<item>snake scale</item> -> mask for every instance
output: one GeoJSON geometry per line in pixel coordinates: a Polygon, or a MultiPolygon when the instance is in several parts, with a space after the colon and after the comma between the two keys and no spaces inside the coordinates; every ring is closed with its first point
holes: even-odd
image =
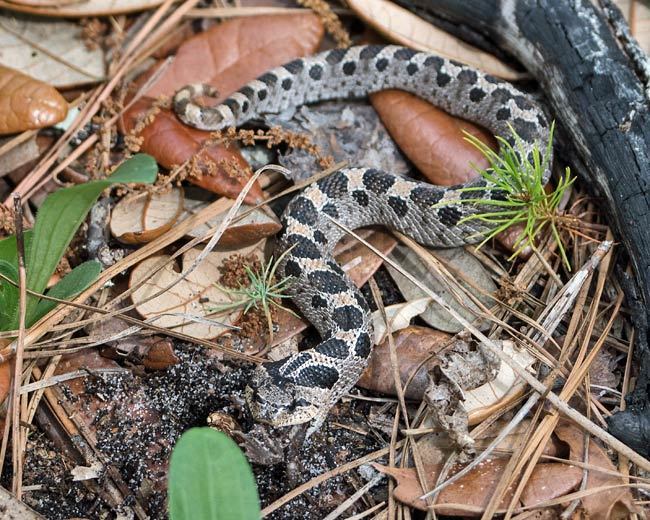
{"type": "MultiPolygon", "coordinates": [[[[312,421],[308,434],[319,428],[333,404],[356,383],[372,350],[370,311],[363,297],[333,258],[332,249],[344,233],[334,220],[351,229],[369,225],[382,225],[404,233],[423,245],[444,248],[461,246],[478,241],[487,224],[477,219],[463,221],[463,217],[478,209],[472,204],[459,204],[457,200],[471,197],[493,200],[504,196],[481,179],[469,183],[478,191],[457,191],[464,186],[442,187],[409,180],[376,169],[352,168],[339,171],[310,186],[290,201],[282,217],[283,229],[277,240],[276,257],[290,249],[279,269],[279,275],[295,277],[291,297],[304,316],[317,328],[323,340],[316,347],[257,367],[247,389],[247,402],[255,419],[278,427],[312,421]]],[[[269,71],[230,96],[218,106],[208,107],[197,104],[197,96],[216,96],[214,89],[206,85],[189,85],[176,92],[173,109],[183,122],[199,129],[216,130],[239,125],[264,113],[276,113],[301,104],[341,98],[359,98],[380,90],[396,88],[412,93],[453,115],[475,122],[514,144],[510,126],[521,138],[520,149],[528,155],[536,144],[545,150],[548,140],[548,124],[542,109],[525,94],[511,84],[452,60],[398,46],[371,45],[332,50],[296,60],[269,71]]]]}

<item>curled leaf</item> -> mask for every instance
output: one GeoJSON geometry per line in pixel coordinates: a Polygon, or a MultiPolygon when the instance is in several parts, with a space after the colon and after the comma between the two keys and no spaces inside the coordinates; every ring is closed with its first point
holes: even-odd
{"type": "Polygon", "coordinates": [[[0,65],[0,134],[11,134],[30,129],[36,129],[51,126],[63,120],[67,113],[68,105],[64,98],[52,87],[40,81],[34,79],[18,71],[0,65]]]}

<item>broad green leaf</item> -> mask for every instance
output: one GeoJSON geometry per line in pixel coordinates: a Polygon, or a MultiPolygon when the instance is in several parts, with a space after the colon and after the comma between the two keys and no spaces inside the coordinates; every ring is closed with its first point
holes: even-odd
{"type": "MultiPolygon", "coordinates": [[[[16,238],[14,234],[4,239],[0,240],[0,260],[4,260],[14,265],[17,269],[17,253],[16,238]]],[[[30,250],[32,238],[33,235],[31,230],[26,230],[23,235],[24,239],[25,253],[26,257],[30,250]]]]}
{"type": "MultiPolygon", "coordinates": [[[[2,296],[0,304],[0,330],[11,330],[15,328],[14,323],[17,323],[17,318],[19,298],[19,292],[16,286],[4,280],[0,281],[0,292],[2,296]]],[[[16,267],[6,260],[0,259],[0,273],[7,277],[15,282],[18,280],[18,272],[16,267]]]]}
{"type": "MultiPolygon", "coordinates": [[[[151,183],[156,179],[157,167],[155,160],[147,155],[139,154],[126,161],[106,180],[88,182],[84,184],[60,190],[48,196],[39,210],[33,230],[32,246],[27,259],[27,286],[32,291],[42,293],[46,287],[48,281],[78,228],[86,216],[92,205],[103,190],[115,183],[151,183]]],[[[32,318],[37,301],[36,297],[28,297],[28,317],[32,318]]]]}
{"type": "Polygon", "coordinates": [[[168,494],[170,520],[259,520],[261,514],[255,481],[248,462],[235,442],[226,435],[210,428],[193,428],[182,435],[173,451],[170,464],[168,494]]]}
{"type": "MultiPolygon", "coordinates": [[[[96,280],[101,271],[101,265],[98,261],[92,260],[83,263],[76,267],[48,291],[45,295],[60,299],[67,300],[72,298],[80,293],[96,280]]],[[[39,302],[28,326],[32,325],[56,306],[57,302],[43,299],[39,302]]]]}

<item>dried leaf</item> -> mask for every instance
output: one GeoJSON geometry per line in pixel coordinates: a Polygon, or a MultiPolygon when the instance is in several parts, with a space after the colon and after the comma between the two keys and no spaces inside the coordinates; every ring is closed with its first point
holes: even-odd
{"type": "MultiPolygon", "coordinates": [[[[445,281],[440,279],[417,255],[406,246],[398,245],[389,256],[407,272],[411,274],[436,293],[462,316],[469,321],[473,321],[475,317],[473,310],[478,310],[474,304],[466,299],[461,304],[454,298],[445,281]]],[[[472,282],[473,287],[464,282],[460,281],[477,298],[486,306],[490,306],[492,301],[489,297],[479,293],[478,288],[488,295],[494,293],[497,289],[489,274],[480,262],[462,248],[444,250],[435,250],[435,256],[453,273],[459,273],[472,282]]],[[[464,328],[435,302],[431,302],[427,312],[421,315],[422,319],[433,328],[454,333],[460,332],[464,328]]],[[[404,276],[391,266],[386,266],[406,300],[418,299],[424,297],[425,293],[404,276]]],[[[476,325],[482,330],[490,326],[486,319],[476,325]]]]}
{"type": "Polygon", "coordinates": [[[430,182],[437,185],[451,185],[463,183],[478,176],[476,168],[485,168],[490,164],[479,150],[464,139],[463,130],[477,137],[496,150],[497,144],[492,135],[484,129],[464,120],[452,116],[414,95],[398,90],[387,90],[370,95],[370,99],[387,129],[400,148],[430,182]]]}
{"type": "MultiPolygon", "coordinates": [[[[404,394],[407,399],[421,400],[428,385],[427,370],[433,367],[436,361],[436,353],[445,346],[451,337],[449,334],[424,327],[416,326],[409,326],[393,334],[398,359],[400,379],[404,388],[404,394]],[[417,368],[417,373],[412,379],[408,387],[404,386],[417,368]]],[[[363,388],[389,395],[396,395],[389,352],[389,344],[387,338],[374,347],[367,366],[357,384],[363,388]]]]}
{"type": "MultiPolygon", "coordinates": [[[[411,299],[406,302],[385,307],[386,317],[389,323],[391,331],[395,332],[409,326],[411,319],[424,313],[431,302],[431,297],[420,297],[422,298],[411,299]]],[[[383,341],[386,331],[386,325],[381,311],[375,311],[372,316],[374,335],[374,343],[377,344],[383,341]]]]}
{"type": "Polygon", "coordinates": [[[104,57],[101,49],[89,50],[82,43],[81,25],[65,21],[6,14],[0,11],[0,64],[16,69],[25,74],[59,88],[77,86],[102,81],[105,73],[104,57]]]}
{"type": "MultiPolygon", "coordinates": [[[[382,258],[377,255],[366,246],[351,236],[345,236],[337,245],[335,250],[336,260],[357,287],[363,286],[372,276],[383,263],[382,258]]],[[[378,230],[359,230],[358,234],[370,244],[385,255],[388,255],[393,249],[397,243],[393,236],[387,233],[379,231],[378,230]]]]}
{"type": "MultiPolygon", "coordinates": [[[[235,19],[223,23],[186,41],[179,49],[174,61],[144,95],[124,116],[122,126],[127,133],[133,130],[139,118],[146,114],[154,100],[160,96],[170,97],[179,89],[189,83],[210,83],[218,89],[223,98],[271,68],[314,51],[322,40],[323,26],[315,15],[306,14],[298,16],[289,15],[235,19]]],[[[158,162],[167,168],[182,164],[197,153],[210,133],[191,128],[181,123],[170,110],[163,109],[151,124],[147,125],[140,135],[143,139],[142,150],[154,156],[158,162]]],[[[233,146],[227,149],[221,145],[207,147],[201,154],[197,167],[203,174],[202,187],[234,198],[239,192],[251,170],[233,146]]],[[[261,188],[256,184],[249,193],[246,202],[253,204],[262,200],[261,188]]],[[[142,85],[166,63],[160,60],[138,83],[138,87],[142,85]]]]}
{"type": "Polygon", "coordinates": [[[0,134],[11,134],[30,129],[36,129],[51,126],[64,119],[67,113],[68,105],[64,98],[52,87],[17,71],[0,65],[0,134]]]}
{"type": "MultiPolygon", "coordinates": [[[[476,468],[442,490],[438,496],[436,512],[443,515],[458,516],[479,516],[489,501],[498,484],[504,477],[504,472],[508,459],[488,459],[476,468]]],[[[525,505],[532,506],[541,502],[564,495],[574,489],[580,482],[581,472],[578,468],[562,464],[549,463],[536,466],[524,492],[528,501],[525,505]]],[[[394,477],[399,484],[393,492],[396,499],[418,509],[426,510],[426,503],[418,498],[424,493],[419,481],[415,468],[390,468],[376,464],[372,464],[380,471],[394,477]]],[[[443,465],[430,465],[424,464],[428,485],[434,484],[443,465]]],[[[514,487],[511,486],[506,490],[498,508],[504,510],[511,500],[514,487]]],[[[462,468],[457,467],[450,472],[450,477],[462,468]]]]}
{"type": "MultiPolygon", "coordinates": [[[[11,360],[0,363],[0,404],[4,402],[8,395],[11,388],[11,382],[14,368],[13,361],[11,360]]],[[[0,348],[4,348],[11,343],[11,339],[0,338],[0,348]]]]}
{"type": "Polygon", "coordinates": [[[83,1],[75,0],[69,1],[53,0],[38,1],[0,0],[0,6],[9,9],[21,12],[53,17],[79,17],[102,16],[121,14],[150,9],[163,3],[163,0],[87,0],[83,1]]]}
{"type": "Polygon", "coordinates": [[[161,338],[151,344],[149,349],[143,361],[143,365],[148,369],[155,370],[163,370],[180,362],[174,351],[173,342],[168,338],[161,338]]]}
{"type": "Polygon", "coordinates": [[[407,10],[387,0],[348,0],[348,5],[362,20],[388,39],[400,44],[422,51],[428,52],[465,63],[499,77],[510,80],[520,79],[525,75],[515,70],[492,55],[470,45],[425,21],[407,10]]]}
{"type": "MultiPolygon", "coordinates": [[[[240,220],[232,223],[225,231],[219,241],[219,247],[240,247],[253,244],[262,239],[276,234],[282,227],[277,217],[269,210],[265,208],[257,208],[251,212],[252,206],[242,205],[238,211],[237,216],[250,212],[247,216],[240,220]]],[[[185,210],[179,219],[183,220],[198,212],[209,204],[207,198],[203,197],[196,190],[188,194],[185,200],[185,210]]],[[[193,238],[204,236],[210,229],[219,225],[225,217],[224,212],[201,226],[192,230],[188,235],[193,238]]]]}
{"type": "Polygon", "coordinates": [[[177,221],[183,210],[183,190],[179,188],[174,188],[166,193],[139,194],[134,197],[125,197],[116,205],[111,214],[110,227],[111,234],[123,243],[132,244],[140,244],[149,242],[169,230],[177,221]]]}
{"type": "MultiPolygon", "coordinates": [[[[158,317],[153,323],[159,327],[172,328],[180,332],[199,338],[212,339],[224,332],[235,322],[240,313],[238,310],[216,316],[213,308],[232,303],[237,298],[214,285],[220,278],[219,268],[224,259],[231,255],[234,251],[210,252],[206,259],[184,279],[158,297],[147,301],[150,297],[179,279],[181,275],[169,263],[161,268],[162,262],[168,260],[169,256],[163,255],[147,258],[132,270],[130,281],[130,286],[136,285],[153,271],[154,275],[134,291],[132,297],[138,312],[146,319],[158,317]]],[[[189,267],[200,253],[200,249],[191,249],[181,257],[183,268],[189,267]]],[[[259,245],[235,251],[242,255],[254,254],[263,259],[263,246],[259,245]]]]}
{"type": "MultiPolygon", "coordinates": [[[[614,518],[629,518],[632,513],[638,512],[635,507],[633,498],[628,488],[618,488],[600,492],[581,498],[582,505],[588,518],[596,520],[608,520],[614,518]]],[[[570,446],[570,460],[583,461],[585,436],[582,430],[572,424],[561,422],[556,428],[554,433],[562,441],[570,446]]],[[[589,465],[603,468],[609,471],[617,471],[607,454],[594,440],[590,439],[588,447],[588,461],[589,465]]],[[[623,479],[593,470],[588,473],[586,490],[603,486],[624,484],[623,479]]]]}

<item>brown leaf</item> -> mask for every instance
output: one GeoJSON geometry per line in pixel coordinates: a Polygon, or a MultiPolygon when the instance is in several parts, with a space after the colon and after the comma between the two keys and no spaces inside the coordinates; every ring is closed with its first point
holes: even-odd
{"type": "Polygon", "coordinates": [[[487,160],[476,147],[465,141],[462,131],[467,131],[495,149],[497,145],[492,135],[485,130],[469,122],[452,116],[414,95],[398,90],[387,90],[370,95],[370,99],[387,129],[400,148],[425,176],[435,185],[451,185],[463,183],[478,176],[471,163],[480,168],[488,166],[487,160]]]}
{"type": "Polygon", "coordinates": [[[390,40],[421,51],[433,53],[469,64],[497,76],[512,80],[521,79],[524,75],[499,60],[494,56],[468,44],[456,37],[433,25],[391,1],[385,0],[348,0],[348,4],[353,11],[370,26],[390,40]]]}
{"type": "Polygon", "coordinates": [[[127,13],[154,8],[163,3],[163,0],[88,0],[84,1],[74,0],[49,0],[40,2],[35,0],[27,2],[19,2],[15,0],[9,1],[0,1],[0,6],[17,11],[45,16],[64,17],[80,17],[103,16],[127,13]]]}
{"type": "MultiPolygon", "coordinates": [[[[459,516],[479,516],[489,501],[498,484],[504,476],[507,459],[488,459],[467,474],[441,491],[435,504],[444,505],[435,509],[441,515],[459,516]]],[[[564,495],[577,487],[582,476],[579,468],[562,464],[550,464],[538,464],[535,468],[522,496],[526,498],[525,505],[530,506],[564,495]]],[[[419,498],[424,492],[419,482],[415,468],[390,468],[376,464],[372,464],[380,471],[394,477],[399,484],[393,492],[396,499],[418,509],[426,510],[426,503],[419,498]]],[[[427,483],[431,486],[437,479],[443,464],[429,465],[425,463],[424,467],[427,477],[427,483]]],[[[498,509],[505,509],[512,498],[513,485],[506,490],[498,509]]],[[[450,473],[450,477],[462,468],[457,467],[450,473]]]]}
{"type": "MultiPolygon", "coordinates": [[[[415,326],[410,326],[397,332],[393,336],[398,358],[400,378],[403,386],[414,370],[419,369],[409,385],[405,390],[405,397],[414,400],[421,399],[428,384],[427,370],[433,367],[437,360],[434,354],[440,350],[448,341],[452,335],[425,327],[415,326]],[[427,358],[431,359],[424,363],[427,358]]],[[[368,365],[357,384],[362,388],[390,395],[396,395],[389,352],[389,344],[387,338],[373,349],[368,365]]]]}
{"type": "MultiPolygon", "coordinates": [[[[168,328],[199,338],[212,339],[226,331],[236,320],[240,313],[238,308],[215,316],[214,308],[228,305],[243,298],[226,292],[216,285],[221,275],[219,268],[224,260],[231,255],[232,251],[210,252],[201,264],[179,281],[180,273],[175,270],[173,264],[166,263],[164,267],[160,267],[169,257],[165,255],[150,257],[139,264],[131,271],[130,286],[136,286],[154,270],[155,274],[135,290],[132,295],[137,313],[148,319],[156,317],[155,325],[168,328]],[[173,283],[176,284],[156,298],[148,299],[173,283]],[[193,317],[201,319],[197,321],[193,317]]],[[[197,249],[191,249],[182,256],[183,270],[187,270],[201,251],[197,249]]],[[[261,243],[253,247],[237,250],[236,253],[243,255],[254,254],[261,259],[263,247],[261,243]]]]}
{"type": "MultiPolygon", "coordinates": [[[[236,217],[246,213],[245,217],[230,224],[221,237],[218,243],[222,247],[231,248],[251,245],[262,239],[276,234],[282,227],[277,217],[272,211],[267,208],[263,207],[252,210],[252,206],[242,205],[238,211],[236,217]]],[[[184,204],[185,210],[179,219],[183,220],[197,213],[210,204],[209,197],[202,197],[203,193],[196,193],[201,190],[188,190],[184,204]]],[[[208,233],[210,229],[219,226],[227,214],[223,213],[209,220],[204,224],[192,230],[188,235],[193,238],[204,236],[208,233]]]]}
{"type": "MultiPolygon", "coordinates": [[[[216,87],[222,95],[222,99],[269,69],[301,56],[313,53],[319,45],[323,35],[323,26],[314,14],[296,15],[286,15],[243,18],[227,21],[186,41],[179,49],[174,61],[144,95],[124,116],[123,125],[126,132],[131,131],[135,125],[137,118],[146,112],[153,100],[162,95],[171,97],[178,89],[189,83],[208,83],[216,87]]],[[[144,139],[142,150],[153,155],[159,163],[168,168],[184,162],[197,152],[209,133],[188,127],[180,122],[171,111],[163,110],[141,134],[144,139]]],[[[232,147],[211,146],[202,154],[200,168],[204,173],[208,173],[206,164],[212,161],[218,168],[217,176],[203,176],[204,188],[232,197],[238,193],[245,180],[232,177],[222,165],[224,161],[233,163],[243,171],[250,172],[244,160],[232,147]]],[[[259,202],[262,197],[261,188],[257,184],[246,199],[248,203],[259,202]]],[[[161,61],[144,77],[137,84],[141,85],[165,63],[161,61]]]]}
{"type": "MultiPolygon", "coordinates": [[[[0,363],[0,404],[4,402],[8,395],[11,387],[12,378],[14,365],[13,360],[11,360],[0,363]]],[[[11,343],[11,339],[0,338],[0,348],[3,348],[11,343]]]]}
{"type": "Polygon", "coordinates": [[[143,361],[144,366],[149,369],[156,370],[162,370],[179,363],[179,359],[176,355],[173,348],[173,342],[168,338],[158,338],[158,340],[152,343],[143,361]]]}
{"type": "Polygon", "coordinates": [[[0,134],[11,134],[30,129],[36,129],[51,126],[63,120],[67,113],[68,105],[64,98],[52,87],[17,71],[0,65],[0,134]]]}
{"type": "Polygon", "coordinates": [[[170,229],[178,219],[183,209],[183,190],[179,188],[174,188],[166,193],[144,194],[139,194],[134,197],[127,197],[121,200],[111,212],[110,228],[111,234],[123,243],[132,244],[141,244],[150,242],[170,229]]]}
{"type": "MultiPolygon", "coordinates": [[[[612,518],[628,518],[631,513],[639,512],[635,508],[633,498],[628,488],[618,488],[605,491],[600,491],[591,495],[581,498],[582,505],[588,518],[595,520],[608,520],[612,518]]],[[[562,422],[556,428],[554,433],[562,441],[570,446],[570,460],[583,461],[584,453],[584,432],[575,426],[566,422],[562,422]]],[[[590,466],[600,467],[609,471],[618,471],[605,452],[594,440],[590,438],[588,453],[588,462],[590,466]]],[[[622,478],[591,470],[588,475],[586,489],[596,488],[604,486],[625,484],[622,478]]]]}

